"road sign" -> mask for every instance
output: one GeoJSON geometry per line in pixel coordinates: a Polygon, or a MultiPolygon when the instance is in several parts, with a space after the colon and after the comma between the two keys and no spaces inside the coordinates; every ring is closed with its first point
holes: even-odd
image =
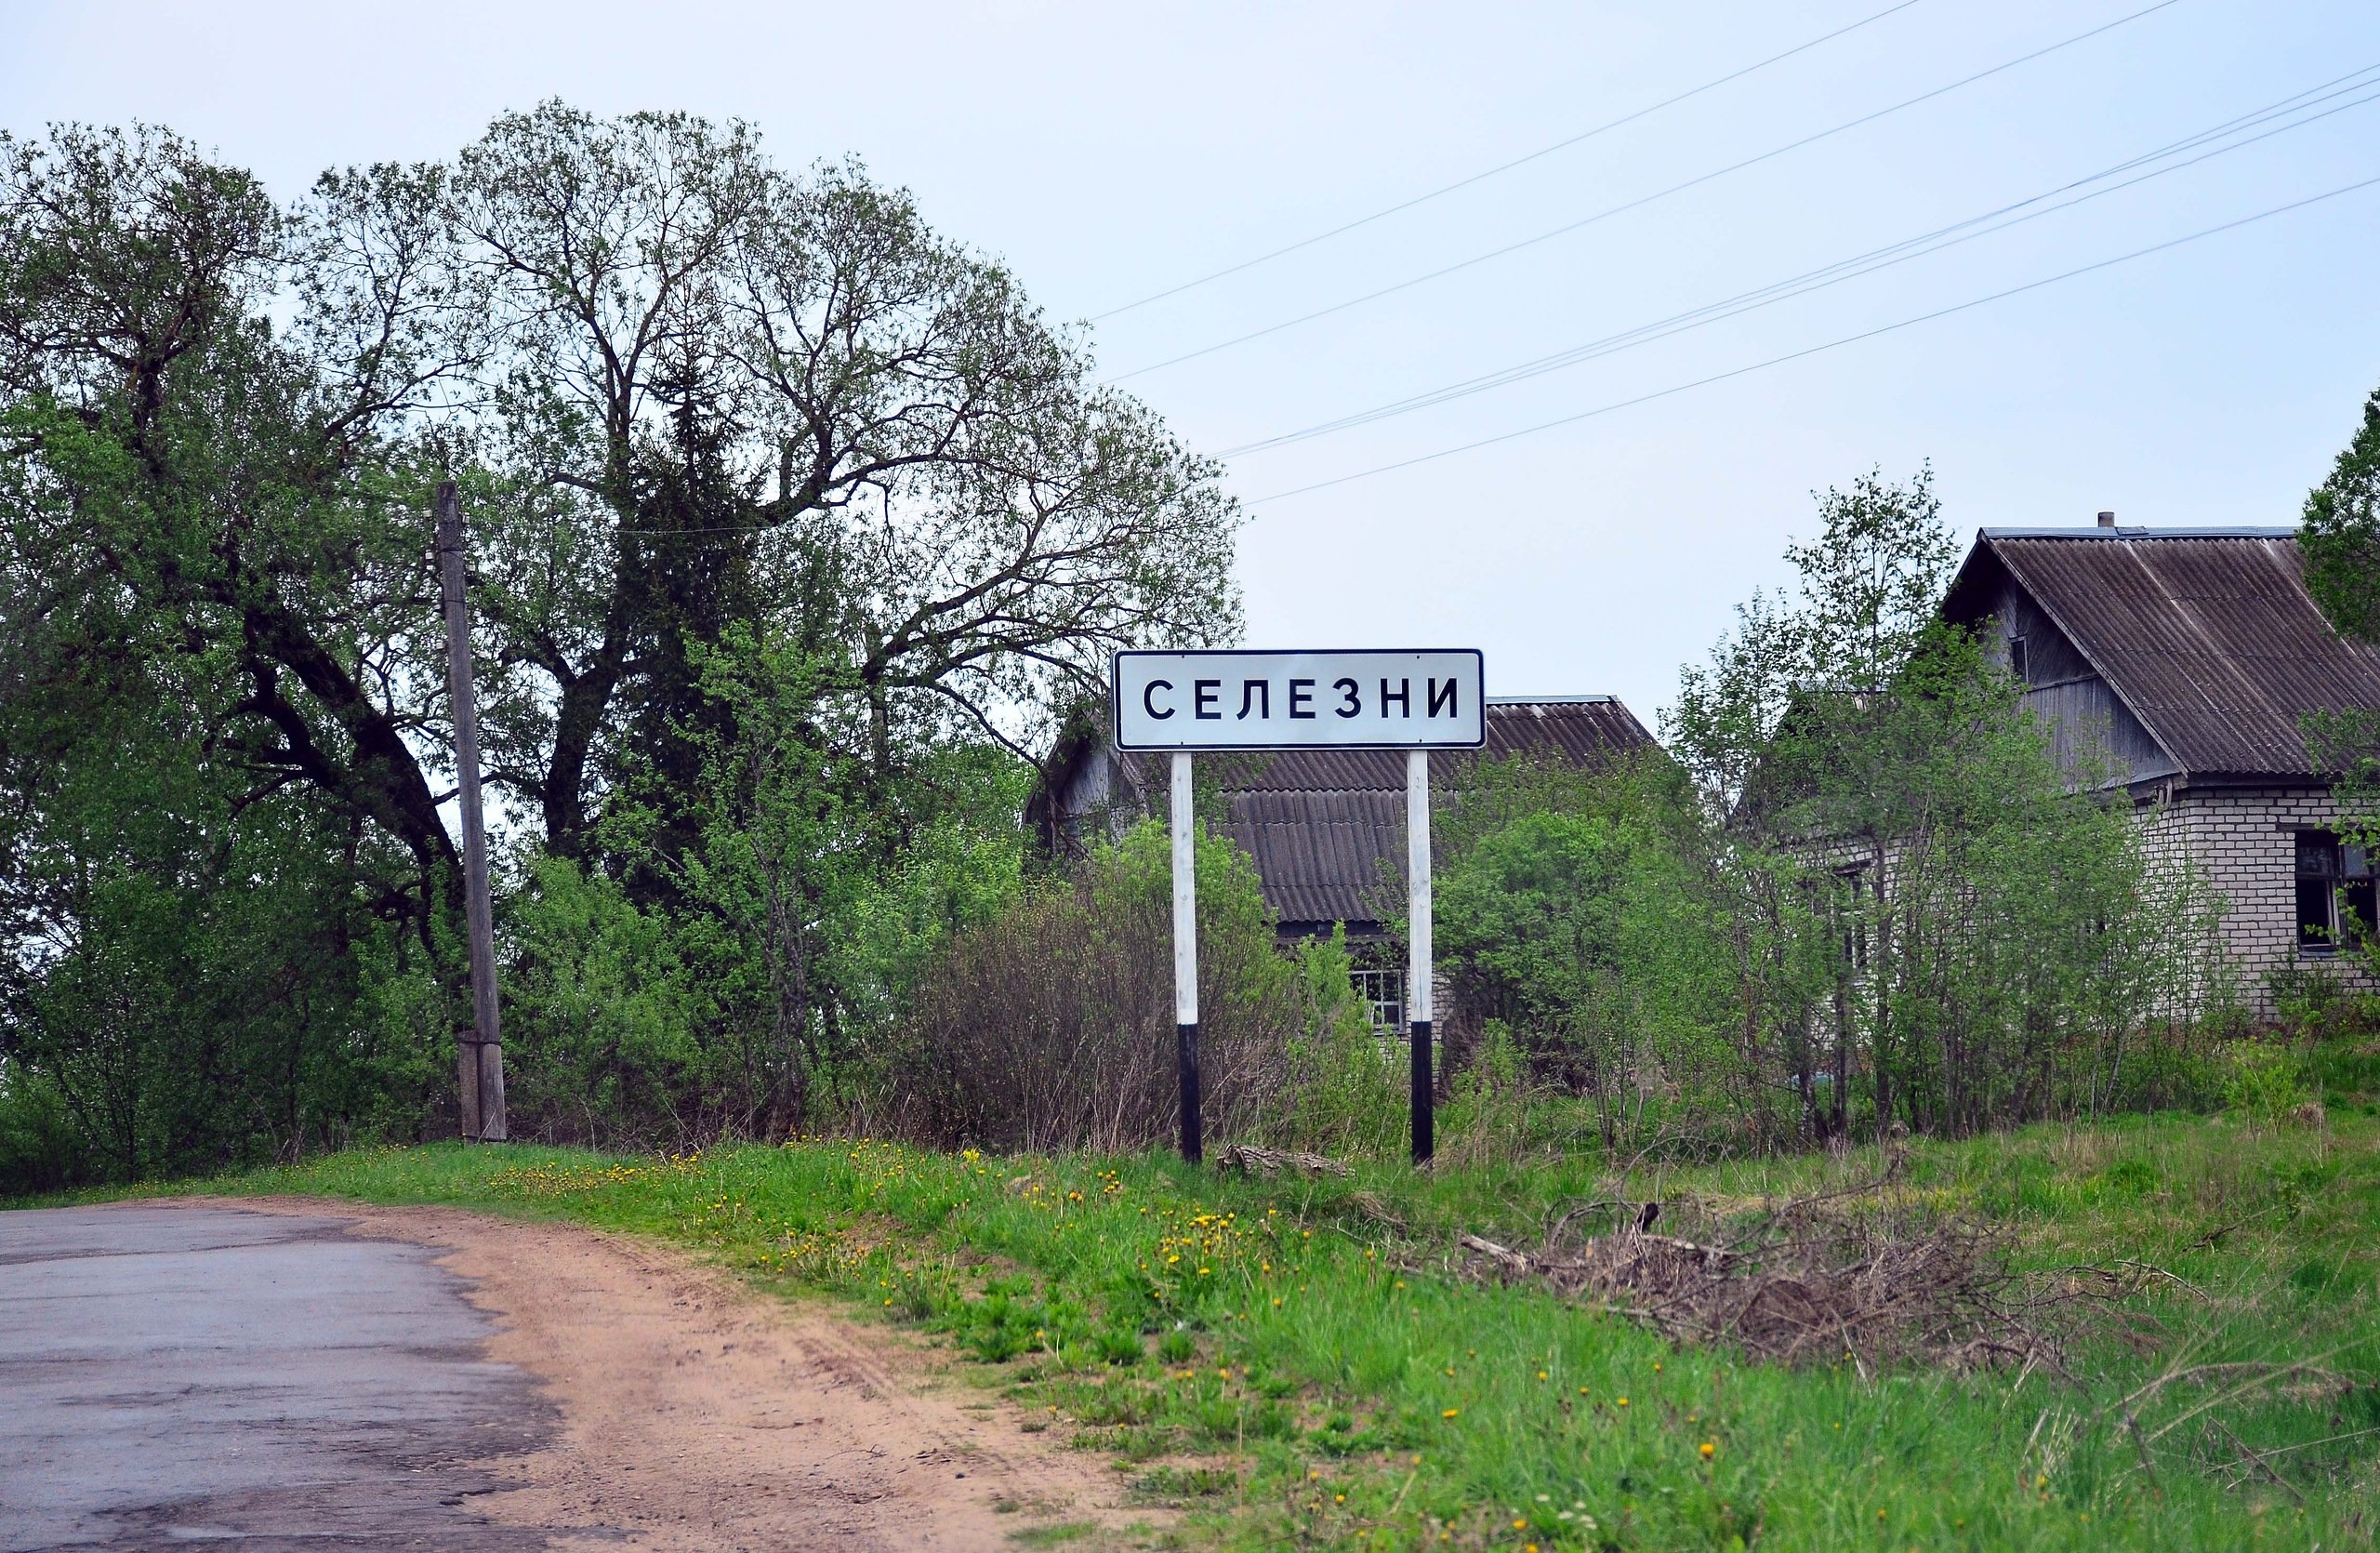
{"type": "Polygon", "coordinates": [[[1405,750],[1408,753],[1408,920],[1412,1155],[1419,1165],[1434,1153],[1432,916],[1429,750],[1485,745],[1483,657],[1476,649],[1297,651],[1128,651],[1116,654],[1111,673],[1115,734],[1119,750],[1170,752],[1170,829],[1182,1154],[1194,1163],[1203,1158],[1197,987],[1195,851],[1192,764],[1194,751],[1337,749],[1405,750]]]}
{"type": "Polygon", "coordinates": [[[1307,748],[1377,749],[1478,748],[1485,738],[1482,654],[1467,650],[1235,651],[1128,651],[1116,654],[1112,679],[1117,744],[1125,750],[1266,750],[1307,748]]]}

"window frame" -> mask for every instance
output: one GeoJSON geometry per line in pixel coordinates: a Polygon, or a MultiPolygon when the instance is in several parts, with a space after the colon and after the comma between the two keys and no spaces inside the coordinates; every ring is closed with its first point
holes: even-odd
{"type": "Polygon", "coordinates": [[[2329,959],[2367,940],[2380,917],[2380,881],[2371,854],[2328,829],[2307,828],[2293,834],[2293,874],[2295,953],[2302,958],[2329,959]]]}

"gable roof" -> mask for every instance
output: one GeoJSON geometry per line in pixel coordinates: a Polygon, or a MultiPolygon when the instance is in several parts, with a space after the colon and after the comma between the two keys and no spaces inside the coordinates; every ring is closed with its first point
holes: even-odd
{"type": "Polygon", "coordinates": [[[2297,721],[2305,710],[2380,707],[2380,649],[2344,639],[2330,626],[2306,591],[2294,528],[2116,528],[1984,529],[1945,598],[1944,616],[1956,622],[1973,624],[1993,606],[1992,572],[2002,570],[2050,617],[2185,776],[2313,777],[2297,721]]]}

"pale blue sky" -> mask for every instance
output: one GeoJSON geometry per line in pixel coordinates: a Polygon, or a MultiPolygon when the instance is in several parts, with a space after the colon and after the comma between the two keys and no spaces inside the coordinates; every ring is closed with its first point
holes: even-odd
{"type": "MultiPolygon", "coordinates": [[[[600,112],[666,106],[752,120],[785,162],[858,153],[879,178],[910,186],[941,229],[1008,259],[1054,316],[1081,319],[1550,143],[1884,8],[1890,0],[1496,7],[1009,4],[976,6],[0,6],[0,125],[24,133],[58,117],[167,123],[293,194],[327,164],[450,154],[498,111],[556,94],[600,112]]],[[[2380,379],[2379,187],[2162,254],[1828,352],[1420,467],[1255,507],[1240,552],[1252,645],[1479,645],[1494,692],[1616,690],[1649,721],[1749,590],[1781,579],[1785,538],[1811,530],[1810,488],[1930,458],[1958,525],[2071,523],[2289,523],[2380,379]]],[[[2380,66],[2380,7],[2348,0],[2180,0],[2149,16],[1911,110],[1442,281],[1130,381],[1195,446],[1225,449],[1591,340],[2022,199],[2367,65],[2380,66]]],[[[1102,363],[1118,373],[1307,312],[1667,187],[2139,10],[2150,0],[1926,0],[1784,63],[1389,220],[1097,325],[1102,363]]],[[[1232,461],[1232,486],[1250,499],[1746,366],[2380,175],[2380,102],[2024,226],[1711,327],[1420,413],[1232,461]]]]}

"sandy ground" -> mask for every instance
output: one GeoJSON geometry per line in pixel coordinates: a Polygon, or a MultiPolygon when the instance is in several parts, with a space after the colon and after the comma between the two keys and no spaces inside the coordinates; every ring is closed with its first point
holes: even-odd
{"type": "Polygon", "coordinates": [[[375,1208],[315,1200],[241,1200],[238,1206],[350,1220],[349,1234],[431,1246],[440,1265],[469,1281],[469,1297],[499,1322],[487,1355],[533,1374],[561,1410],[560,1438],[541,1449],[472,1464],[518,1487],[473,1497],[474,1507],[502,1524],[557,1532],[553,1547],[675,1550],[1009,1549],[1019,1531],[1090,1523],[1066,1547],[1140,1546],[1162,1513],[1125,1508],[1123,1480],[1100,1454],[1067,1450],[1059,1435],[1027,1433],[1014,1407],[936,1376],[933,1358],[904,1334],[761,1295],[662,1246],[576,1228],[524,1224],[438,1208],[375,1208]]]}

